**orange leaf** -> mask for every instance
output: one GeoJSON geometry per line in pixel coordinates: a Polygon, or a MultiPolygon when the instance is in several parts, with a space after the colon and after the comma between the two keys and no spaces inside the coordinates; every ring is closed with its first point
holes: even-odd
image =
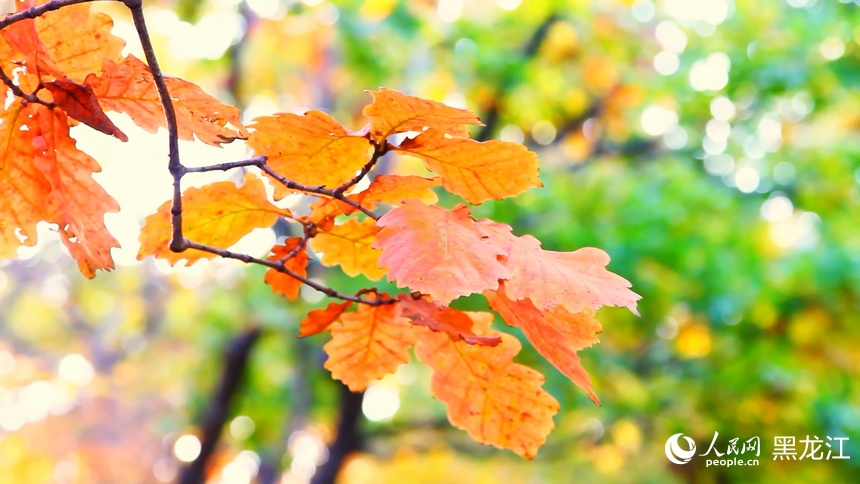
{"type": "Polygon", "coordinates": [[[497,292],[489,291],[484,293],[488,300],[491,308],[499,313],[506,323],[520,328],[536,350],[565,375],[585,391],[593,402],[599,405],[600,401],[594,392],[588,374],[581,364],[577,351],[599,342],[597,334],[602,332],[600,324],[594,317],[594,309],[586,309],[579,313],[571,313],[561,306],[542,312],[537,309],[529,299],[513,301],[505,297],[502,287],[497,292]]]}
{"type": "Polygon", "coordinates": [[[305,319],[301,321],[299,337],[305,337],[317,334],[326,329],[344,313],[354,302],[349,301],[341,303],[330,303],[325,309],[318,309],[310,311],[305,319]]]}
{"type": "Polygon", "coordinates": [[[380,143],[392,134],[411,131],[423,131],[425,127],[435,129],[451,135],[467,137],[469,133],[464,125],[482,125],[479,117],[470,111],[451,107],[439,102],[428,100],[406,95],[394,90],[382,88],[378,91],[370,91],[374,101],[363,109],[363,114],[371,120],[370,127],[372,138],[380,143]]]}
{"type": "Polygon", "coordinates": [[[431,393],[446,405],[449,420],[455,426],[465,430],[478,442],[512,450],[528,459],[533,458],[554,426],[552,416],[559,411],[559,403],[541,387],[544,382],[543,375],[527,367],[514,363],[512,358],[522,349],[519,341],[512,336],[491,330],[492,315],[488,313],[468,313],[473,320],[476,333],[486,336],[502,338],[498,346],[471,346],[461,341],[454,341],[445,333],[431,333],[422,337],[416,346],[415,352],[418,359],[433,369],[431,393]]]}
{"type": "Polygon", "coordinates": [[[122,58],[122,53],[125,43],[120,37],[110,34],[114,23],[108,15],[101,13],[92,13],[89,4],[78,4],[45,14],[36,20],[36,29],[51,58],[58,68],[70,79],[81,83],[89,74],[100,72],[105,61],[119,62],[122,58]]]}
{"type": "MultiPolygon", "coordinates": [[[[290,211],[276,207],[268,200],[262,179],[248,172],[240,188],[230,181],[218,182],[199,188],[190,188],[183,193],[183,236],[191,241],[226,249],[237,242],[254,229],[271,227],[280,216],[291,216],[290,211]]],[[[172,265],[185,258],[189,265],[201,259],[214,258],[214,254],[192,249],[179,253],[172,252],[168,247],[171,237],[171,201],[161,205],[156,213],[146,217],[139,239],[141,244],[137,259],[151,255],[168,260],[172,265]]]]}
{"type": "Polygon", "coordinates": [[[16,101],[2,112],[0,127],[0,257],[14,256],[16,248],[22,245],[33,246],[36,242],[36,224],[41,221],[57,224],[61,239],[77,262],[82,274],[91,278],[98,269],[112,269],[114,265],[110,252],[111,248],[119,246],[116,240],[107,230],[104,224],[104,213],[118,211],[118,205],[91,176],[101,170],[96,161],[76,148],[75,140],[70,137],[66,116],[60,111],[33,104],[23,107],[20,101],[16,101]]]}
{"type": "Polygon", "coordinates": [[[377,225],[382,228],[372,246],[383,250],[378,260],[380,265],[388,268],[389,279],[396,281],[399,287],[406,287],[430,295],[440,305],[447,305],[455,298],[489,289],[494,291],[498,286],[498,280],[508,278],[510,273],[497,259],[505,253],[488,241],[478,224],[469,215],[469,209],[461,204],[452,211],[436,206],[429,206],[414,200],[406,200],[402,206],[392,209],[377,221],[377,225]]]}
{"type": "Polygon", "coordinates": [[[505,284],[506,295],[513,300],[530,299],[539,310],[546,310],[563,305],[570,313],[578,313],[586,309],[598,309],[603,305],[625,307],[638,315],[636,304],[641,297],[628,289],[632,285],[627,280],[605,269],[610,259],[608,255],[600,249],[588,247],[571,252],[559,252],[540,249],[540,241],[529,235],[518,237],[513,234],[510,226],[485,219],[478,222],[490,237],[489,241],[500,249],[504,256],[502,262],[512,275],[505,284]]]}
{"type": "Polygon", "coordinates": [[[57,106],[64,110],[69,116],[105,134],[112,135],[125,142],[129,139],[106,115],[99,104],[91,86],[79,84],[69,80],[57,80],[44,84],[51,93],[57,106]]]}
{"type": "MultiPolygon", "coordinates": [[[[150,132],[156,132],[159,127],[166,127],[162,106],[152,76],[145,63],[130,55],[120,64],[105,59],[102,76],[89,75],[84,83],[91,85],[103,108],[128,114],[137,125],[150,132]]],[[[225,104],[204,92],[196,85],[178,78],[166,77],[165,80],[176,112],[179,139],[193,140],[195,134],[202,142],[216,146],[249,136],[240,122],[240,112],[237,108],[225,104]]]]}
{"type": "Polygon", "coordinates": [[[333,338],[323,347],[329,357],[324,366],[331,371],[333,378],[341,380],[354,392],[364,390],[371,382],[395,371],[399,365],[408,362],[410,358],[409,350],[415,343],[418,333],[408,320],[400,316],[399,306],[395,304],[388,304],[377,306],[361,304],[356,312],[342,314],[339,321],[332,324],[329,328],[333,338]]]}
{"type": "MultiPolygon", "coordinates": [[[[288,256],[297,250],[295,254],[284,262],[284,267],[294,273],[303,277],[307,275],[306,268],[308,264],[309,257],[304,247],[298,249],[303,238],[297,237],[293,237],[286,240],[283,245],[277,245],[272,249],[273,255],[267,259],[271,261],[277,261],[288,256]]],[[[299,292],[303,283],[289,275],[270,268],[266,273],[264,277],[264,282],[272,287],[273,292],[283,295],[295,301],[298,298],[299,292]]]]}
{"type": "Polygon", "coordinates": [[[417,176],[383,175],[378,175],[367,189],[355,195],[355,200],[369,209],[373,209],[377,203],[400,204],[405,200],[410,199],[419,200],[429,205],[438,202],[438,197],[431,189],[440,186],[442,181],[438,178],[425,178],[417,176]]]}
{"type": "Polygon", "coordinates": [[[385,269],[379,267],[378,262],[380,250],[370,247],[378,230],[373,219],[367,218],[360,222],[352,218],[340,225],[336,225],[328,229],[320,227],[318,234],[309,242],[314,251],[323,253],[321,262],[327,266],[340,265],[346,275],[355,276],[362,274],[372,280],[378,280],[386,273],[385,269]]]}
{"type": "MultiPolygon", "coordinates": [[[[282,113],[272,116],[256,118],[252,126],[254,130],[247,141],[248,146],[258,155],[268,156],[268,166],[288,179],[308,186],[325,186],[331,189],[336,188],[353,178],[358,170],[371,160],[372,146],[367,138],[351,135],[329,115],[320,111],[309,111],[303,116],[287,113],[282,113]]],[[[275,182],[276,198],[281,198],[290,192],[282,185],[275,182]]]]}
{"type": "Polygon", "coordinates": [[[498,200],[516,195],[529,188],[542,186],[538,173],[538,160],[536,154],[518,143],[497,140],[480,142],[465,138],[450,137],[441,131],[430,129],[413,139],[407,139],[395,149],[421,158],[429,170],[441,175],[444,188],[450,192],[461,196],[470,203],[477,204],[490,199],[498,200]]]}
{"type": "Polygon", "coordinates": [[[437,332],[443,332],[456,339],[464,341],[470,344],[488,345],[493,346],[499,344],[501,339],[497,337],[478,336],[472,332],[473,321],[465,312],[448,307],[440,309],[426,297],[415,299],[409,294],[403,294],[398,297],[402,311],[403,316],[411,319],[413,324],[423,325],[437,332]]]}

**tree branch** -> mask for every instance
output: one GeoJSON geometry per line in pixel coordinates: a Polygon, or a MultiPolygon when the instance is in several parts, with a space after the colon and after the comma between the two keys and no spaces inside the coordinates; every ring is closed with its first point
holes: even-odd
{"type": "Polygon", "coordinates": [[[178,130],[175,109],[171,100],[165,80],[159,66],[152,42],[148,32],[142,7],[142,0],[124,0],[125,5],[130,9],[139,38],[163,108],[168,131],[169,155],[168,167],[173,179],[173,195],[171,211],[172,221],[172,235],[169,248],[175,252],[181,252],[187,248],[182,233],[182,216],[181,179],[187,169],[181,163],[179,155],[178,130]]]}
{"type": "Polygon", "coordinates": [[[97,1],[119,1],[117,0],[52,0],[41,5],[18,12],[10,14],[0,20],[0,30],[19,21],[27,19],[34,19],[48,12],[57,10],[64,7],[82,3],[97,1]]]}
{"type": "Polygon", "coordinates": [[[359,451],[364,447],[364,440],[360,428],[361,409],[364,393],[354,393],[341,383],[337,382],[340,392],[340,419],[337,426],[335,439],[328,447],[329,458],[317,471],[312,479],[310,484],[332,484],[349,454],[359,451]]]}
{"type": "Polygon", "coordinates": [[[396,303],[396,299],[377,299],[369,300],[357,296],[345,294],[337,291],[329,287],[302,276],[288,269],[281,263],[252,256],[247,254],[234,252],[227,250],[190,241],[185,242],[186,249],[194,249],[215,254],[223,258],[233,259],[248,263],[252,263],[265,266],[271,268],[287,275],[331,297],[363,304],[367,304],[373,306],[396,303]]]}
{"type": "MultiPolygon", "coordinates": [[[[476,135],[474,139],[478,141],[485,141],[491,138],[499,122],[499,112],[501,100],[504,96],[513,86],[513,80],[510,76],[502,79],[497,89],[496,95],[491,103],[489,108],[482,118],[484,125],[476,135]]],[[[535,56],[546,37],[551,26],[556,22],[560,20],[560,16],[556,13],[552,13],[539,25],[523,48],[520,55],[520,63],[524,62],[535,56]]]]}
{"type": "Polygon", "coordinates": [[[202,434],[200,455],[182,470],[178,482],[182,484],[195,484],[204,482],[207,464],[217,447],[223,427],[230,416],[230,404],[238,390],[245,374],[251,352],[261,333],[261,327],[254,327],[234,339],[226,348],[223,368],[220,381],[210,400],[210,405],[200,425],[202,434]]]}

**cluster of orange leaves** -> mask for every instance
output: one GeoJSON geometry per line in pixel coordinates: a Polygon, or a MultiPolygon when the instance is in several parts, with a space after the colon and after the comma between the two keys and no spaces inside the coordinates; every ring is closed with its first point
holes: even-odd
{"type": "MultiPolygon", "coordinates": [[[[271,228],[280,217],[301,225],[306,236],[288,238],[271,249],[269,258],[289,271],[268,270],[264,280],[275,292],[296,300],[304,277],[311,258],[308,248],[321,255],[320,263],[375,280],[386,277],[408,291],[394,296],[368,291],[363,305],[347,301],[311,311],[301,325],[301,337],[329,330],[326,369],[356,392],[410,360],[410,350],[434,371],[431,392],[446,405],[451,423],[468,431],[476,441],[509,449],[531,459],[551,431],[559,403],[542,388],[543,375],[512,360],[521,349],[518,339],[491,328],[492,312],[463,312],[448,305],[458,297],[481,293],[507,324],[520,328],[536,350],[598,402],[576,352],[597,342],[601,327],[594,315],[601,306],[623,306],[635,312],[637,297],[626,280],[606,270],[608,254],[593,247],[570,252],[544,251],[535,237],[514,235],[510,226],[472,217],[466,204],[449,209],[436,205],[438,186],[472,204],[502,199],[540,185],[537,156],[518,143],[471,140],[466,126],[481,124],[474,113],[385,89],[372,93],[374,101],[363,110],[369,124],[361,131],[352,133],[324,112],[312,111],[302,115],[284,113],[257,119],[245,130],[235,107],[225,105],[187,81],[168,77],[167,85],[178,116],[179,137],[215,145],[243,138],[254,154],[267,156],[266,165],[282,177],[309,187],[347,188],[344,194],[353,204],[318,194],[308,213],[296,214],[276,202],[294,191],[266,174],[248,170],[241,185],[225,181],[183,191],[183,237],[197,243],[226,250],[255,228],[271,228]],[[362,191],[349,184],[357,172],[388,151],[419,157],[433,177],[380,174],[362,191]],[[393,205],[384,215],[372,217],[356,209],[357,204],[369,211],[393,205]],[[266,182],[274,185],[274,198],[267,195],[266,182]],[[413,135],[396,143],[398,133],[413,135]]],[[[110,34],[112,19],[79,3],[31,20],[19,21],[0,31],[0,68],[15,75],[20,90],[38,97],[42,103],[17,98],[0,113],[0,257],[12,257],[19,246],[36,244],[36,223],[51,222],[85,275],[113,267],[109,249],[119,246],[104,226],[104,214],[120,208],[91,175],[100,170],[96,161],[77,149],[68,129],[79,122],[125,141],[126,137],[104,113],[123,112],[148,132],[166,125],[151,71],[134,56],[121,56],[123,42],[110,34]]],[[[171,202],[167,202],[143,224],[139,257],[155,256],[173,263],[216,257],[218,253],[199,250],[171,251],[171,202]]],[[[33,5],[21,1],[19,10],[33,5]]]]}

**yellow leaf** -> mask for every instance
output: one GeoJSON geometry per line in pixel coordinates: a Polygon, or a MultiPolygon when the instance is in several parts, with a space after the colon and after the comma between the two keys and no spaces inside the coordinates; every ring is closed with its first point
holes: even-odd
{"type": "MultiPolygon", "coordinates": [[[[229,181],[215,183],[199,188],[190,188],[183,193],[183,236],[191,241],[224,249],[230,247],[254,229],[271,227],[280,216],[291,216],[290,211],[276,207],[267,198],[264,184],[260,178],[247,172],[241,187],[229,181]]],[[[171,201],[161,205],[156,213],[146,217],[139,239],[141,243],[138,259],[151,255],[168,260],[172,265],[185,258],[189,265],[201,259],[214,258],[215,254],[191,249],[178,253],[172,252],[168,247],[171,237],[171,201]]]]}
{"type": "Polygon", "coordinates": [[[370,247],[379,229],[376,226],[373,219],[367,218],[360,222],[354,219],[349,219],[343,224],[334,226],[329,229],[321,228],[317,235],[309,242],[314,251],[323,253],[321,260],[327,266],[339,265],[347,275],[354,276],[362,274],[372,280],[378,280],[386,273],[385,269],[379,267],[378,260],[381,250],[370,247]]]}
{"type": "Polygon", "coordinates": [[[537,155],[518,143],[494,140],[485,142],[479,142],[469,139],[446,136],[443,132],[430,129],[413,139],[406,139],[396,150],[416,156],[422,159],[429,170],[441,175],[444,188],[450,192],[461,196],[470,203],[477,204],[490,199],[498,200],[516,195],[529,188],[542,186],[538,173],[538,160],[537,155]]]}

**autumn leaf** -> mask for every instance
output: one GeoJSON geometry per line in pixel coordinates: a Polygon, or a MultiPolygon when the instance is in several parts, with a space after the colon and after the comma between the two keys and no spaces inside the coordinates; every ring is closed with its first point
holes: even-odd
{"type": "MultiPolygon", "coordinates": [[[[375,306],[361,304],[355,312],[341,314],[340,320],[328,326],[333,338],[323,347],[329,357],[324,366],[331,371],[332,377],[343,382],[354,392],[363,391],[371,382],[395,371],[399,365],[408,362],[410,358],[409,350],[417,340],[417,329],[406,319],[400,316],[399,306],[395,304],[386,304],[375,306]]],[[[383,293],[382,298],[389,297],[383,293]]]]}
{"type": "Polygon", "coordinates": [[[577,351],[599,342],[597,336],[602,330],[600,323],[594,318],[595,310],[588,308],[579,313],[571,313],[561,306],[540,312],[529,299],[513,301],[505,297],[504,290],[501,286],[498,291],[488,291],[484,293],[492,309],[499,313],[505,322],[522,329],[526,337],[535,349],[560,371],[586,392],[591,400],[599,405],[600,401],[594,391],[586,370],[582,367],[577,351]]]}
{"type": "MultiPolygon", "coordinates": [[[[346,197],[370,210],[374,209],[378,203],[399,204],[408,199],[416,199],[428,204],[433,204],[438,201],[438,197],[431,189],[441,185],[441,180],[437,178],[427,178],[415,176],[385,175],[380,175],[364,190],[346,197]]],[[[358,211],[355,207],[337,199],[331,198],[326,198],[311,204],[311,213],[308,220],[314,223],[320,223],[340,215],[348,215],[358,211]]]]}
{"type": "MultiPolygon", "coordinates": [[[[283,264],[286,269],[302,277],[308,276],[306,270],[309,259],[307,252],[303,246],[302,238],[298,237],[292,237],[285,240],[284,244],[275,246],[272,250],[273,254],[267,259],[271,261],[278,261],[287,257],[283,264]]],[[[297,279],[289,275],[270,267],[264,277],[264,282],[272,287],[273,292],[283,295],[293,300],[298,298],[299,292],[303,283],[297,279]]]]}
{"type": "Polygon", "coordinates": [[[122,53],[125,43],[120,37],[111,34],[113,27],[113,21],[108,15],[101,13],[92,13],[90,4],[83,3],[65,7],[60,10],[46,13],[35,20],[36,30],[48,53],[55,64],[67,77],[76,82],[82,82],[89,74],[100,72],[105,61],[118,62],[122,59],[122,53]]]}
{"type": "Polygon", "coordinates": [[[542,388],[544,377],[536,371],[512,361],[521,348],[519,341],[512,336],[491,330],[490,326],[493,316],[488,313],[467,313],[473,320],[476,333],[483,336],[502,338],[498,346],[469,345],[462,341],[456,341],[444,333],[431,333],[422,336],[415,348],[417,358],[432,369],[431,393],[446,405],[449,420],[454,426],[466,430],[477,442],[511,450],[528,459],[533,458],[554,426],[552,417],[559,411],[559,403],[542,388]]]}
{"type": "Polygon", "coordinates": [[[394,90],[382,88],[378,91],[370,91],[374,101],[363,109],[363,114],[370,119],[370,132],[374,140],[380,142],[393,134],[411,131],[422,132],[425,128],[432,128],[453,136],[469,137],[469,132],[464,125],[482,125],[479,117],[470,111],[451,107],[439,102],[406,95],[394,90]]]}
{"type": "Polygon", "coordinates": [[[444,132],[433,129],[429,129],[413,139],[405,139],[395,150],[421,158],[429,170],[440,175],[444,188],[450,192],[461,196],[469,203],[476,204],[492,199],[498,200],[519,194],[529,188],[542,186],[538,173],[538,160],[537,155],[518,143],[496,140],[480,142],[471,139],[447,136],[444,132]]]}
{"type": "Polygon", "coordinates": [[[507,279],[511,273],[497,259],[505,254],[500,248],[488,242],[480,227],[469,215],[469,209],[461,204],[452,211],[438,206],[429,206],[414,200],[406,200],[402,206],[394,208],[376,222],[381,229],[372,245],[382,250],[379,260],[380,265],[387,268],[389,279],[397,282],[398,287],[406,287],[429,295],[439,304],[445,306],[458,297],[498,288],[498,279],[507,279]]]}
{"type": "Polygon", "coordinates": [[[346,301],[342,303],[330,303],[326,308],[313,310],[309,312],[305,319],[301,320],[299,337],[305,337],[317,334],[325,330],[345,312],[354,302],[346,301]]]}
{"type": "Polygon", "coordinates": [[[109,250],[120,245],[104,226],[104,214],[118,211],[118,205],[91,176],[101,170],[96,161],[76,148],[76,141],[69,136],[69,128],[64,113],[38,105],[31,104],[25,107],[17,100],[2,113],[0,128],[0,209],[0,254],[4,257],[14,256],[17,248],[22,245],[33,246],[36,242],[36,223],[45,221],[56,225],[62,241],[76,260],[82,273],[91,279],[99,269],[109,270],[115,267],[109,250]]]}
{"type": "MultiPolygon", "coordinates": [[[[290,211],[276,207],[268,200],[262,179],[248,172],[240,188],[230,181],[218,182],[199,188],[190,188],[183,193],[183,236],[194,242],[226,249],[237,242],[254,229],[271,227],[280,216],[291,216],[290,211]]],[[[191,249],[178,253],[172,252],[168,247],[171,237],[171,201],[161,205],[156,213],[146,217],[139,239],[141,244],[137,259],[152,255],[168,260],[172,265],[185,258],[189,265],[201,259],[215,257],[212,253],[191,249]]]]}
{"type": "MultiPolygon", "coordinates": [[[[105,59],[102,75],[89,75],[84,83],[91,85],[102,106],[106,110],[127,113],[138,126],[153,133],[160,127],[166,128],[165,116],[152,75],[145,63],[130,55],[119,64],[105,59]]],[[[238,139],[247,138],[248,134],[241,123],[239,108],[227,105],[202,91],[197,85],[177,78],[164,77],[176,113],[179,139],[193,140],[195,135],[204,143],[216,146],[238,139]]]]}
{"type": "Polygon", "coordinates": [[[409,293],[398,296],[403,316],[411,319],[412,323],[425,326],[434,331],[446,333],[456,340],[461,340],[470,344],[489,345],[493,346],[499,344],[501,339],[497,337],[478,336],[472,332],[473,320],[463,311],[448,307],[440,309],[426,297],[414,299],[409,293]]]}
{"type": "Polygon", "coordinates": [[[605,269],[611,258],[601,249],[587,247],[571,252],[561,252],[542,250],[540,241],[530,235],[514,236],[510,226],[482,218],[479,224],[489,236],[489,241],[503,252],[502,264],[509,270],[510,275],[505,284],[506,295],[513,300],[530,299],[539,310],[547,310],[561,305],[571,313],[578,313],[586,309],[598,309],[603,306],[613,306],[626,307],[637,315],[636,303],[641,297],[628,288],[632,285],[627,280],[605,269]]]}
{"type": "MultiPolygon", "coordinates": [[[[282,113],[272,116],[256,118],[251,126],[254,130],[246,143],[256,154],[268,156],[267,165],[286,178],[301,184],[312,186],[323,186],[333,189],[340,186],[354,177],[357,171],[370,161],[372,146],[367,138],[351,135],[329,115],[320,111],[309,111],[304,116],[288,113],[282,113]]],[[[290,192],[282,185],[276,182],[276,198],[281,198],[290,192]]]]}
{"type": "Polygon", "coordinates": [[[106,115],[99,104],[98,99],[95,95],[91,86],[79,84],[68,80],[57,80],[46,83],[45,87],[50,91],[57,106],[64,110],[68,116],[81,122],[103,133],[114,136],[125,142],[129,139],[106,115]]]}
{"type": "Polygon", "coordinates": [[[380,251],[370,246],[379,230],[373,219],[367,218],[360,222],[352,218],[340,225],[335,225],[330,228],[320,228],[318,233],[310,242],[312,249],[317,252],[322,252],[321,262],[328,266],[340,265],[346,275],[355,276],[362,274],[372,280],[378,280],[386,273],[385,269],[379,267],[378,262],[380,251]]]}
{"type": "Polygon", "coordinates": [[[438,197],[431,189],[441,185],[441,180],[437,178],[427,178],[416,176],[386,175],[378,175],[367,189],[355,195],[354,199],[369,209],[374,209],[377,203],[400,204],[405,200],[414,199],[429,205],[438,202],[438,197]]]}

